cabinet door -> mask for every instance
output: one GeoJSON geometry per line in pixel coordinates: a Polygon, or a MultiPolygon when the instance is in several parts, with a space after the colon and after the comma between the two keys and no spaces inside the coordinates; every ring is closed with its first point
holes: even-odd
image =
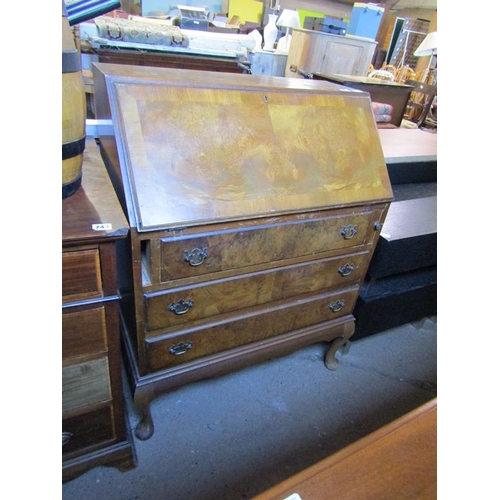
{"type": "Polygon", "coordinates": [[[363,45],[359,45],[350,41],[345,43],[337,41],[331,41],[326,44],[324,56],[321,67],[320,72],[326,74],[337,74],[365,76],[368,69],[369,63],[365,64],[367,50],[363,45]]]}

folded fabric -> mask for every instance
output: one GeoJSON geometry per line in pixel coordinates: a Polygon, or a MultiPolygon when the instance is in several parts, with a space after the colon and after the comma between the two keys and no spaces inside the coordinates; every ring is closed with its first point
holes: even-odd
{"type": "Polygon", "coordinates": [[[372,102],[372,108],[374,112],[375,115],[392,115],[393,111],[393,106],[389,104],[386,103],[372,102]]]}
{"type": "Polygon", "coordinates": [[[156,44],[170,46],[176,46],[189,47],[189,38],[181,31],[179,27],[157,23],[138,22],[130,19],[113,18],[106,16],[101,16],[94,20],[97,27],[99,36],[103,38],[115,41],[132,42],[151,44],[156,44]]]}
{"type": "Polygon", "coordinates": [[[375,118],[376,123],[383,123],[390,122],[392,119],[392,115],[387,114],[383,114],[381,115],[377,114],[376,113],[375,118]]]}

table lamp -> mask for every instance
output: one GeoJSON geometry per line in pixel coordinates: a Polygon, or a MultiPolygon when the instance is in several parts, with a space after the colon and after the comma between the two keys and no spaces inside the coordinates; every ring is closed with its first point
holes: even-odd
{"type": "Polygon", "coordinates": [[[432,60],[432,56],[437,54],[437,31],[428,33],[422,42],[415,51],[413,56],[418,57],[430,56],[429,61],[427,68],[427,73],[428,71],[432,60]]]}
{"type": "Polygon", "coordinates": [[[283,10],[276,24],[279,27],[286,27],[286,35],[279,40],[277,50],[281,52],[285,52],[288,53],[290,45],[291,39],[290,28],[298,28],[301,26],[300,23],[299,14],[296,10],[288,9],[283,9],[283,10]]]}

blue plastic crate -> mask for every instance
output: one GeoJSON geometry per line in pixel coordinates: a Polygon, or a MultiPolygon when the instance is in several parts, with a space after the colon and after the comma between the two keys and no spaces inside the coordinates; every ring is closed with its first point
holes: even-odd
{"type": "Polygon", "coordinates": [[[349,24],[347,30],[347,34],[371,39],[375,39],[377,35],[384,12],[384,8],[376,5],[364,3],[354,3],[349,24]]]}

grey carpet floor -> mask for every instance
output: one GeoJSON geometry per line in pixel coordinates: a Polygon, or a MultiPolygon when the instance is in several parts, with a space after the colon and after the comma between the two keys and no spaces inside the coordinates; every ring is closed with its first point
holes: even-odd
{"type": "MultiPolygon", "coordinates": [[[[125,473],[109,467],[98,467],[63,485],[61,498],[69,500],[157,500],[229,500],[248,499],[333,453],[437,396],[437,317],[432,317],[413,324],[409,324],[352,342],[348,353],[338,356],[341,364],[338,370],[333,372],[326,369],[322,361],[329,344],[318,343],[287,356],[214,379],[195,383],[159,397],[150,405],[156,429],[148,441],[135,440],[138,467],[125,473]]],[[[131,427],[135,427],[138,420],[127,394],[131,427]]]]}

